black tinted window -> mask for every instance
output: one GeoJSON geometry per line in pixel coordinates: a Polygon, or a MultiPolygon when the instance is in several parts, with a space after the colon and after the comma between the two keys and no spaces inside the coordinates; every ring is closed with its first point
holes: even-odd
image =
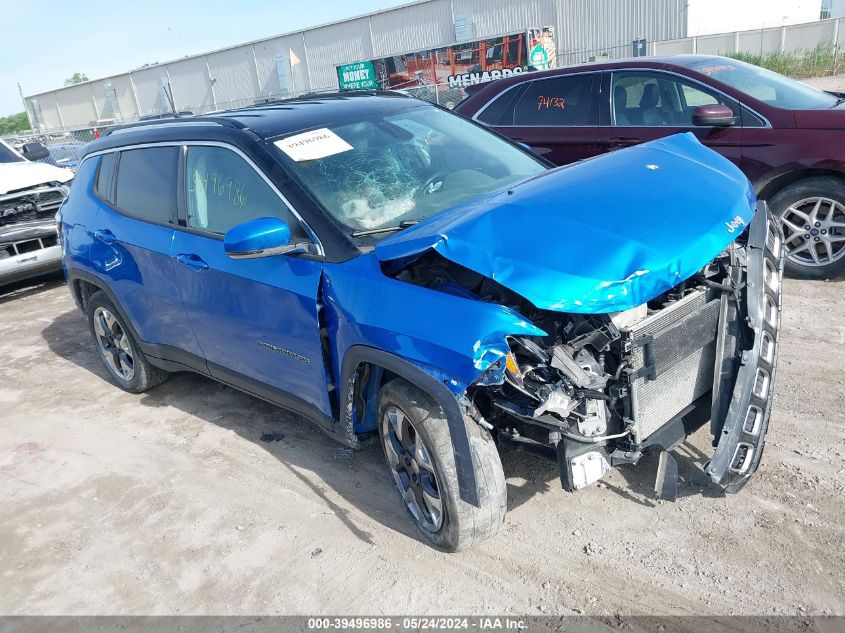
{"type": "Polygon", "coordinates": [[[148,220],[159,222],[169,222],[175,214],[178,162],[178,147],[173,146],[121,151],[116,184],[115,204],[118,208],[132,215],[148,220]]]}
{"type": "MultiPolygon", "coordinates": [[[[500,124],[507,110],[512,121],[512,108],[508,107],[513,100],[514,96],[518,94],[521,90],[521,86],[517,86],[495,97],[477,116],[477,120],[486,124],[493,126],[500,124]]],[[[505,124],[510,124],[511,121],[505,121],[505,124]]]]}
{"type": "Polygon", "coordinates": [[[531,81],[517,101],[513,114],[513,125],[538,126],[566,126],[594,124],[591,108],[591,97],[592,75],[565,76],[531,81]]]}
{"type": "Polygon", "coordinates": [[[117,154],[113,152],[102,156],[97,178],[96,189],[97,193],[104,199],[109,201],[113,200],[111,188],[117,154]]]}

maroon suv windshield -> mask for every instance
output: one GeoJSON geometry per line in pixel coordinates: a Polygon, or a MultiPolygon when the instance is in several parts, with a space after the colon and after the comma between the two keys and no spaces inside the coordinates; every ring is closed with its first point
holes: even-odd
{"type": "Polygon", "coordinates": [[[698,61],[689,65],[690,69],[710,77],[773,107],[791,110],[811,110],[828,109],[838,105],[838,100],[835,96],[763,68],[733,59],[698,61]]]}

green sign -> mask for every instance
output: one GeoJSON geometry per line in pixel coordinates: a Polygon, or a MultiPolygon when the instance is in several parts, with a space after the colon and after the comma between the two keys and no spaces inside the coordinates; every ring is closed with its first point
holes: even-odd
{"type": "Polygon", "coordinates": [[[549,57],[548,53],[542,45],[538,44],[529,52],[529,64],[538,70],[546,70],[550,68],[549,57]]]}
{"type": "Polygon", "coordinates": [[[340,89],[353,90],[374,90],[378,88],[374,66],[371,61],[366,61],[357,63],[341,65],[337,67],[338,81],[340,89]]]}

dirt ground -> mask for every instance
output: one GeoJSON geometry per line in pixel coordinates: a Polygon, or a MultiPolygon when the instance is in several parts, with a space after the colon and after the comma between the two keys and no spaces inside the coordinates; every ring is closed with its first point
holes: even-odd
{"type": "Polygon", "coordinates": [[[839,91],[845,91],[845,74],[841,74],[839,75],[835,75],[813,78],[801,79],[801,81],[822,90],[839,91]]]}
{"type": "Polygon", "coordinates": [[[302,419],[206,379],[182,373],[146,395],[130,395],[109,384],[83,321],[62,282],[54,280],[0,294],[0,595],[1,614],[601,614],[845,614],[845,405],[845,283],[786,281],[785,313],[776,404],[761,471],[739,495],[722,497],[700,470],[711,449],[705,427],[677,452],[682,480],[678,502],[664,504],[652,498],[654,460],[609,473],[604,483],[570,495],[560,488],[554,467],[520,454],[504,454],[510,509],[503,533],[473,550],[453,556],[437,552],[424,544],[402,511],[377,445],[351,454],[302,419]]]}

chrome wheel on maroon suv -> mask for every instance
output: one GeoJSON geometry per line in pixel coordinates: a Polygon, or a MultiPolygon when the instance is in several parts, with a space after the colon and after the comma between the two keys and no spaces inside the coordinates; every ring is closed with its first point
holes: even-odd
{"type": "Polygon", "coordinates": [[[769,199],[769,206],[775,216],[779,218],[784,237],[786,257],[786,272],[798,278],[815,279],[839,278],[845,271],[845,181],[835,177],[823,176],[801,180],[786,186],[769,199]]]}
{"type": "Polygon", "coordinates": [[[845,206],[832,199],[823,197],[808,197],[794,203],[785,209],[781,215],[781,219],[788,260],[801,266],[816,267],[826,266],[835,263],[845,255],[845,206]]]}

